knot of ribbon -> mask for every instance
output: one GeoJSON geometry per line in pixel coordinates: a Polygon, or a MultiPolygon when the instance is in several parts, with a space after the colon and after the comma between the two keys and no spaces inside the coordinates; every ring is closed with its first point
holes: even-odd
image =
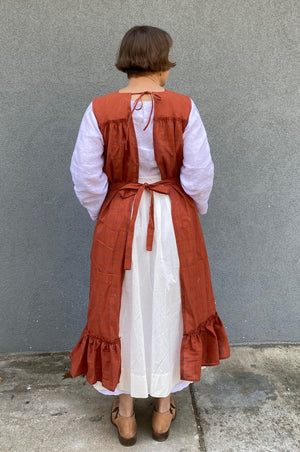
{"type": "Polygon", "coordinates": [[[128,144],[129,128],[131,119],[134,111],[137,110],[141,110],[143,106],[142,96],[147,94],[151,96],[151,109],[147,123],[143,130],[144,131],[146,130],[150,123],[150,122],[154,107],[154,99],[161,100],[161,96],[157,93],[156,93],[149,91],[142,91],[144,92],[131,93],[134,94],[139,94],[138,98],[136,99],[134,104],[132,108],[127,121],[125,139],[125,150],[126,152],[128,148],[128,144]],[[139,101],[141,101],[141,105],[138,109],[137,106],[139,101]]]}

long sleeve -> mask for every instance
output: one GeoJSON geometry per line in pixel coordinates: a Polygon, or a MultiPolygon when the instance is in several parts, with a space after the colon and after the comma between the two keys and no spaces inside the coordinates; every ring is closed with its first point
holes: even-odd
{"type": "Polygon", "coordinates": [[[209,144],[207,138],[207,136],[199,111],[191,98],[192,106],[188,123],[183,135],[183,163],[180,174],[180,178],[181,184],[185,192],[192,197],[195,202],[199,214],[203,214],[207,213],[208,207],[208,200],[212,189],[214,176],[214,164],[211,157],[209,144]]]}
{"type": "Polygon", "coordinates": [[[70,169],[74,186],[74,190],[79,201],[87,210],[93,221],[97,219],[103,202],[106,196],[108,188],[108,180],[107,176],[103,171],[104,160],[103,151],[104,147],[103,138],[98,126],[97,122],[92,109],[92,102],[86,110],[82,119],[76,142],[71,160],[70,169]]]}

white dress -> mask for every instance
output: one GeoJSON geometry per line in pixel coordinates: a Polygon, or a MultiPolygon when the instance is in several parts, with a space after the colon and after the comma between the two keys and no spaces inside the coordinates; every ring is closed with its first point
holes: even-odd
{"type": "MultiPolygon", "coordinates": [[[[137,398],[162,397],[185,388],[191,381],[180,380],[180,349],[183,331],[181,304],[178,254],[171,214],[171,205],[169,196],[154,191],[154,214],[155,228],[152,251],[146,251],[146,238],[149,215],[150,193],[145,190],[142,196],[136,221],[132,251],[132,269],[125,271],[123,284],[119,325],[119,335],[121,339],[121,373],[119,382],[114,392],[107,390],[99,381],[93,385],[102,394],[113,395],[128,393],[137,398]]],[[[92,219],[96,220],[108,188],[107,178],[103,170],[103,139],[90,103],[82,120],[70,167],[76,195],[81,203],[87,208],[92,219]]],[[[199,213],[206,213],[208,199],[213,185],[214,169],[206,133],[199,113],[193,101],[188,124],[184,133],[184,159],[180,177],[183,188],[194,199],[199,213]]],[[[153,144],[153,119],[144,131],[151,109],[151,101],[143,101],[140,109],[133,112],[133,119],[137,140],[139,156],[139,182],[155,182],[162,179],[154,157],[153,144]]]]}

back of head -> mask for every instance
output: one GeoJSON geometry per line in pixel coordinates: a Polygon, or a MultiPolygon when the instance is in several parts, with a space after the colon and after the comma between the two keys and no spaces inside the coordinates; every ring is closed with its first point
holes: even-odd
{"type": "Polygon", "coordinates": [[[119,50],[116,65],[117,69],[126,73],[128,78],[144,75],[150,73],[169,70],[177,64],[169,61],[169,53],[172,46],[172,38],[167,32],[159,28],[150,26],[142,25],[144,26],[136,26],[127,31],[123,38],[119,50]]]}

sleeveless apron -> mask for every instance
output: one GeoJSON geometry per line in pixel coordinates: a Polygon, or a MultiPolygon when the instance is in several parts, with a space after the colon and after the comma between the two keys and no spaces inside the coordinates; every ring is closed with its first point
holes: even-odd
{"type": "Polygon", "coordinates": [[[214,366],[230,356],[230,350],[225,330],[221,320],[216,311],[208,258],[202,230],[195,203],[191,197],[185,193],[180,183],[179,175],[183,160],[183,133],[188,122],[192,102],[188,96],[166,90],[162,92],[150,93],[146,91],[138,94],[151,94],[154,109],[153,128],[153,141],[155,158],[163,180],[150,184],[138,184],[139,170],[138,151],[131,109],[131,93],[123,93],[115,92],[93,99],[93,110],[104,141],[104,169],[109,181],[108,193],[103,203],[95,226],[90,256],[91,261],[89,303],[86,325],[76,345],[69,355],[72,362],[70,372],[73,378],[85,373],[88,382],[93,385],[99,380],[106,389],[114,391],[119,381],[121,370],[121,339],[119,335],[119,317],[121,304],[122,284],[125,270],[130,272],[131,264],[131,255],[134,227],[140,200],[144,190],[148,190],[151,195],[147,236],[146,249],[151,252],[155,226],[153,218],[153,191],[170,196],[172,218],[179,257],[183,331],[180,353],[180,379],[199,382],[201,374],[201,366],[214,366]]]}

